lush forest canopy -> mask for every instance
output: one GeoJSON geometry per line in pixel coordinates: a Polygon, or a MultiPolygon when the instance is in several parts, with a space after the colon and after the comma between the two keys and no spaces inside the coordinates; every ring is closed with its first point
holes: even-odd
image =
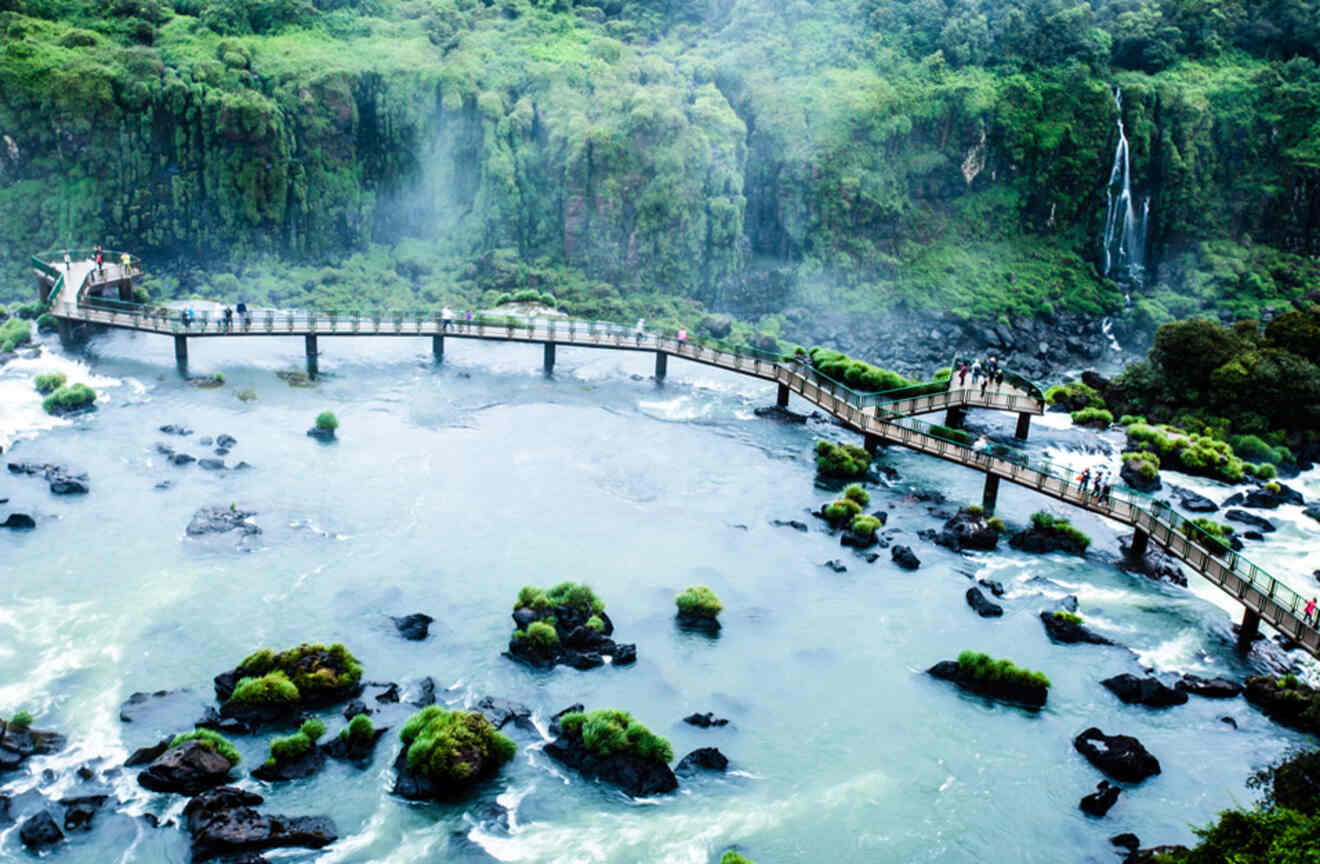
{"type": "Polygon", "coordinates": [[[1134,295],[1133,316],[1145,328],[1200,312],[1252,318],[1320,286],[1320,1],[1125,0],[1121,2],[933,0],[708,0],[546,0],[0,0],[0,297],[30,297],[25,256],[40,248],[99,241],[143,255],[164,278],[152,290],[330,308],[481,303],[510,288],[548,289],[579,314],[675,317],[695,304],[734,312],[772,334],[806,326],[824,308],[860,319],[894,309],[989,321],[1037,315],[1118,313],[1124,287],[1099,273],[1106,186],[1119,133],[1113,87],[1120,87],[1136,197],[1150,200],[1148,277],[1134,295]]]}

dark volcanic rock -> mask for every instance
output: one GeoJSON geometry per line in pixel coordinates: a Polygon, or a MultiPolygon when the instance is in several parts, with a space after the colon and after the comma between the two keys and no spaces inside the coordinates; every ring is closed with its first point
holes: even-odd
{"type": "Polygon", "coordinates": [[[197,461],[200,468],[207,470],[225,470],[225,464],[222,459],[210,458],[203,458],[197,461]]]}
{"type": "Polygon", "coordinates": [[[685,723],[702,728],[720,727],[728,724],[728,720],[724,718],[716,718],[712,712],[706,712],[705,714],[695,713],[689,715],[683,718],[685,723]]]}
{"type": "Polygon", "coordinates": [[[1054,612],[1045,611],[1040,613],[1040,617],[1051,640],[1056,642],[1068,644],[1083,643],[1102,645],[1112,645],[1117,644],[1091,631],[1081,624],[1063,616],[1056,616],[1054,612]]]}
{"type": "Polygon", "coordinates": [[[1305,505],[1305,500],[1299,492],[1285,485],[1275,482],[1269,485],[1276,486],[1278,491],[1272,491],[1266,484],[1244,492],[1236,493],[1224,502],[1224,507],[1232,507],[1240,505],[1260,509],[1275,509],[1283,504],[1305,505]]]}
{"type": "Polygon", "coordinates": [[[689,612],[680,611],[675,615],[675,620],[680,629],[705,633],[709,635],[718,635],[721,629],[721,625],[717,618],[702,615],[689,612]]]}
{"type": "Polygon", "coordinates": [[[196,461],[194,457],[188,454],[180,452],[176,452],[168,457],[168,461],[175,466],[183,466],[196,461]]]}
{"type": "Polygon", "coordinates": [[[525,705],[496,697],[486,696],[476,703],[475,709],[483,714],[497,730],[501,729],[507,724],[512,723],[519,726],[531,723],[532,709],[525,705]]]}
{"type": "Polygon", "coordinates": [[[628,665],[636,661],[636,646],[629,643],[616,643],[608,637],[614,632],[613,622],[604,611],[597,612],[587,609],[558,605],[552,609],[553,627],[558,640],[549,644],[539,642],[527,636],[518,636],[529,630],[531,624],[539,620],[550,624],[545,615],[539,615],[528,609],[514,609],[513,618],[518,627],[510,641],[504,656],[533,667],[547,669],[561,664],[584,670],[604,666],[604,656],[612,657],[614,665],[628,665]],[[593,616],[600,618],[603,626],[598,630],[587,625],[593,616]]]}
{"type": "Polygon", "coordinates": [[[992,550],[996,548],[999,538],[999,532],[989,527],[984,513],[976,513],[968,508],[960,508],[955,515],[944,524],[943,533],[947,535],[951,534],[956,548],[961,549],[992,550]]]}
{"type": "Polygon", "coordinates": [[[25,820],[20,829],[20,838],[23,844],[34,851],[44,849],[57,843],[64,839],[64,835],[48,810],[43,810],[25,820]]]}
{"type": "Polygon", "coordinates": [[[635,644],[631,643],[616,643],[616,649],[612,659],[614,666],[618,666],[629,665],[635,663],[637,659],[637,652],[635,644]]]}
{"type": "Polygon", "coordinates": [[[371,737],[355,739],[347,735],[337,735],[321,748],[325,755],[331,758],[350,761],[358,763],[364,763],[372,757],[377,742],[388,732],[389,726],[374,727],[371,737]]]}
{"type": "Polygon", "coordinates": [[[334,429],[324,429],[317,427],[311,427],[306,433],[308,437],[312,437],[323,442],[332,442],[336,440],[336,434],[334,429]]]}
{"type": "Polygon", "coordinates": [[[190,740],[163,753],[138,775],[139,784],[152,791],[193,795],[221,785],[227,780],[232,766],[226,758],[195,740],[190,740]]]}
{"type": "Polygon", "coordinates": [[[396,683],[390,682],[383,691],[375,695],[375,701],[384,704],[394,704],[400,702],[401,696],[401,692],[399,687],[396,683]]]}
{"type": "Polygon", "coordinates": [[[1212,500],[1191,490],[1178,488],[1173,490],[1182,510],[1195,513],[1208,513],[1218,511],[1218,506],[1212,500]]]}
{"type": "Polygon", "coordinates": [[[369,715],[373,713],[371,709],[367,707],[363,701],[359,699],[354,699],[347,704],[342,712],[345,719],[350,720],[355,716],[359,714],[365,714],[369,715]]]}
{"type": "Polygon", "coordinates": [[[187,436],[193,434],[193,430],[187,428],[179,424],[168,424],[159,427],[159,431],[168,434],[183,436],[187,436]]]}
{"type": "Polygon", "coordinates": [[[1158,471],[1154,478],[1150,479],[1142,477],[1134,462],[1124,460],[1120,472],[1121,480],[1132,488],[1138,491],[1148,493],[1161,489],[1162,485],[1158,471]]]}
{"type": "Polygon", "coordinates": [[[203,507],[196,511],[185,531],[190,536],[199,536],[224,533],[235,530],[244,535],[261,534],[261,529],[249,520],[256,512],[230,507],[203,507]]]}
{"type": "Polygon", "coordinates": [[[433,678],[426,676],[417,683],[417,690],[415,698],[410,700],[411,704],[417,707],[426,707],[435,703],[436,684],[433,678]]]}
{"type": "Polygon", "coordinates": [[[800,532],[805,533],[809,530],[806,524],[798,520],[780,520],[776,519],[771,521],[771,525],[775,527],[789,527],[800,532]]]}
{"type": "Polygon", "coordinates": [[[50,491],[55,494],[87,494],[90,487],[88,475],[84,473],[78,473],[65,466],[47,463],[21,461],[8,463],[8,470],[12,473],[43,477],[48,483],[50,491]]]}
{"type": "Polygon", "coordinates": [[[1038,708],[1044,705],[1047,699],[1048,688],[1043,686],[1033,686],[1012,682],[995,681],[970,677],[963,674],[957,661],[942,661],[929,668],[926,672],[933,677],[955,683],[960,688],[984,696],[1033,708],[1038,708]]]}
{"type": "Polygon", "coordinates": [[[1132,554],[1132,534],[1120,538],[1121,556],[1117,563],[1118,567],[1128,572],[1139,573],[1153,579],[1167,581],[1187,588],[1187,578],[1177,560],[1160,549],[1155,544],[1150,543],[1144,556],[1139,559],[1132,554]]]}
{"type": "Polygon", "coordinates": [[[824,563],[824,566],[836,573],[840,573],[847,572],[847,566],[837,559],[832,559],[824,563]]]}
{"type": "Polygon", "coordinates": [[[216,438],[215,442],[216,446],[221,448],[230,449],[236,445],[237,441],[233,436],[223,433],[216,438]]]}
{"type": "Polygon", "coordinates": [[[1151,776],[1161,773],[1159,762],[1135,737],[1120,735],[1109,736],[1092,726],[1074,738],[1074,747],[1098,769],[1113,779],[1125,782],[1139,782],[1151,776]]]}
{"type": "Polygon", "coordinates": [[[690,776],[700,770],[712,771],[721,773],[727,770],[728,760],[717,747],[703,747],[690,752],[680,760],[674,772],[679,776],[690,776]]]}
{"type": "Polygon", "coordinates": [[[987,599],[977,587],[970,587],[966,593],[966,600],[969,606],[982,617],[998,617],[1003,615],[1003,608],[987,599]]]}
{"type": "Polygon", "coordinates": [[[774,406],[761,406],[754,409],[754,414],[758,417],[776,420],[783,422],[795,424],[806,424],[808,416],[776,405],[774,406]]]}
{"type": "Polygon", "coordinates": [[[1240,509],[1229,509],[1225,514],[1225,520],[1245,524],[1265,533],[1276,532],[1276,526],[1269,520],[1240,509]]]}
{"type": "Polygon", "coordinates": [[[922,565],[920,561],[910,548],[904,545],[895,545],[891,550],[891,557],[898,566],[908,570],[916,570],[922,565]]]}
{"type": "Polygon", "coordinates": [[[396,776],[392,794],[411,800],[455,801],[462,798],[471,792],[473,786],[495,775],[502,764],[493,754],[481,752],[471,747],[465,754],[473,772],[463,780],[436,781],[427,774],[410,772],[408,765],[407,747],[402,747],[393,764],[396,776]]]}
{"type": "Polygon", "coordinates": [[[1116,847],[1128,849],[1129,851],[1136,850],[1140,845],[1139,838],[1135,834],[1128,832],[1115,835],[1110,838],[1110,843],[1116,847]]]}
{"type": "Polygon", "coordinates": [[[425,639],[429,632],[429,626],[434,620],[431,616],[421,613],[415,613],[400,617],[391,618],[401,636],[406,640],[413,641],[420,641],[425,639]]]}
{"type": "Polygon", "coordinates": [[[1102,780],[1097,786],[1097,791],[1083,797],[1079,803],[1079,808],[1089,815],[1097,818],[1103,817],[1116,802],[1120,792],[1120,788],[1102,780]]]}
{"type": "Polygon", "coordinates": [[[1271,676],[1251,676],[1246,680],[1245,695],[1247,700],[1273,721],[1287,727],[1314,734],[1320,734],[1320,690],[1301,683],[1292,676],[1279,677],[1271,676]]]}
{"type": "Polygon", "coordinates": [[[1207,698],[1234,698],[1243,692],[1243,686],[1236,682],[1219,677],[1212,679],[1206,679],[1194,675],[1186,674],[1174,685],[1178,690],[1207,698]]]}
{"type": "Polygon", "coordinates": [[[319,772],[325,765],[325,752],[314,742],[309,749],[300,755],[292,758],[276,760],[269,759],[251,773],[253,777],[270,782],[278,782],[304,778],[312,776],[319,772]]]}
{"type": "Polygon", "coordinates": [[[60,751],[65,745],[65,737],[55,732],[30,729],[21,730],[5,726],[3,735],[0,735],[0,774],[19,768],[27,759],[35,755],[43,755],[60,751]]]}
{"type": "Polygon", "coordinates": [[[977,582],[991,592],[991,594],[997,597],[1001,597],[1005,594],[1005,590],[1001,582],[982,578],[977,582]]]}
{"type": "Polygon", "coordinates": [[[1010,546],[1021,551],[1038,554],[1060,552],[1081,556],[1085,556],[1086,546],[1066,534],[1032,525],[1028,528],[1012,536],[1009,542],[1010,546]]]}
{"type": "Polygon", "coordinates": [[[27,530],[36,528],[36,521],[32,516],[26,513],[16,512],[10,512],[4,521],[0,523],[0,527],[18,530],[27,530]]]}
{"type": "Polygon", "coordinates": [[[640,797],[671,792],[677,788],[677,779],[667,764],[658,761],[643,759],[629,752],[622,752],[603,757],[587,749],[579,729],[571,732],[561,729],[559,737],[545,746],[543,752],[551,758],[576,770],[585,777],[603,780],[619,787],[629,795],[640,797]]]}
{"type": "Polygon", "coordinates": [[[333,821],[326,816],[296,817],[263,814],[252,808],[263,800],[260,796],[231,787],[223,787],[192,799],[184,809],[185,824],[192,837],[192,856],[196,863],[217,857],[259,852],[274,848],[287,847],[322,848],[338,839],[337,830],[333,821]]]}
{"type": "Polygon", "coordinates": [[[135,750],[124,763],[124,767],[134,767],[151,763],[169,749],[171,739],[166,738],[155,745],[135,750]]]}
{"type": "Polygon", "coordinates": [[[1125,673],[1101,681],[1101,684],[1112,692],[1122,701],[1127,704],[1139,704],[1154,708],[1169,707],[1186,703],[1188,699],[1186,692],[1166,686],[1154,677],[1139,678],[1131,674],[1125,673]]]}

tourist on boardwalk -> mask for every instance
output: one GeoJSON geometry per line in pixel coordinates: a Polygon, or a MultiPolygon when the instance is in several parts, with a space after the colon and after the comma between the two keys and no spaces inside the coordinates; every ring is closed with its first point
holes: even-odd
{"type": "Polygon", "coordinates": [[[131,268],[131,259],[128,253],[125,252],[120,254],[120,260],[121,268],[127,273],[131,268]]]}
{"type": "Polygon", "coordinates": [[[988,450],[989,442],[986,436],[982,433],[973,444],[971,449],[977,453],[984,453],[988,450]]]}
{"type": "Polygon", "coordinates": [[[234,313],[230,307],[226,306],[223,311],[224,327],[226,333],[232,329],[233,317],[234,313]]]}
{"type": "Polygon", "coordinates": [[[981,376],[980,392],[983,397],[985,395],[987,387],[991,380],[991,375],[987,372],[981,376]]]}
{"type": "Polygon", "coordinates": [[[69,250],[66,249],[64,253],[64,264],[67,272],[71,272],[71,259],[69,250]]]}
{"type": "Polygon", "coordinates": [[[95,254],[95,259],[98,275],[103,275],[103,254],[98,246],[97,250],[95,254]]]}
{"type": "Polygon", "coordinates": [[[1313,617],[1315,614],[1317,606],[1317,601],[1315,597],[1313,597],[1306,603],[1304,610],[1304,619],[1308,624],[1313,622],[1313,617]]]}
{"type": "Polygon", "coordinates": [[[686,328],[680,327],[677,334],[677,340],[680,348],[686,345],[687,341],[687,333],[686,328]]]}
{"type": "Polygon", "coordinates": [[[645,335],[644,326],[644,319],[639,319],[635,327],[635,334],[637,345],[641,343],[645,335]]]}
{"type": "Polygon", "coordinates": [[[969,370],[967,362],[965,360],[960,362],[958,371],[959,379],[959,387],[966,387],[966,380],[969,370]]]}
{"type": "Polygon", "coordinates": [[[997,390],[1001,389],[1004,379],[1004,372],[1002,368],[997,368],[995,372],[995,389],[997,390]]]}
{"type": "Polygon", "coordinates": [[[240,321],[245,327],[249,325],[250,321],[247,314],[247,307],[244,300],[240,300],[235,307],[240,321]]]}
{"type": "Polygon", "coordinates": [[[1077,480],[1081,493],[1084,498],[1087,494],[1091,476],[1090,468],[1086,468],[1078,475],[1077,480]]]}
{"type": "Polygon", "coordinates": [[[974,360],[971,367],[972,385],[976,385],[981,375],[981,365],[979,360],[974,360]]]}
{"type": "Polygon", "coordinates": [[[442,329],[446,331],[449,329],[453,319],[453,311],[448,307],[446,306],[442,308],[441,316],[442,320],[442,329]]]}
{"type": "Polygon", "coordinates": [[[185,328],[190,326],[189,314],[190,310],[186,309],[180,309],[180,322],[185,328]]]}

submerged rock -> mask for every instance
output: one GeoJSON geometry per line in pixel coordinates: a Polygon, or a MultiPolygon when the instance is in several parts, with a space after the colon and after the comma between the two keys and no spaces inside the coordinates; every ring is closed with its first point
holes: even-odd
{"type": "Polygon", "coordinates": [[[22,825],[19,834],[21,840],[25,846],[34,851],[45,849],[58,843],[64,839],[64,835],[48,810],[43,810],[28,818],[22,825]]]}
{"type": "Polygon", "coordinates": [[[966,600],[969,606],[982,617],[999,617],[1003,615],[1003,608],[987,599],[977,587],[970,587],[966,593],[966,600]]]}
{"type": "Polygon", "coordinates": [[[899,566],[908,570],[916,570],[922,565],[920,561],[910,548],[904,545],[894,545],[891,550],[891,556],[894,562],[899,566]]]}
{"type": "Polygon", "coordinates": [[[176,466],[183,466],[191,463],[195,461],[195,457],[185,453],[180,452],[176,452],[167,458],[169,462],[176,466]]]}
{"type": "Polygon", "coordinates": [[[228,759],[197,740],[189,740],[164,752],[137,776],[139,784],[152,791],[190,795],[196,795],[208,789],[220,786],[228,779],[232,766],[228,759]]]}
{"type": "Polygon", "coordinates": [[[774,527],[789,527],[799,532],[804,533],[808,532],[808,527],[805,523],[798,520],[784,520],[774,519],[770,524],[774,527]]]}
{"type": "Polygon", "coordinates": [[[230,507],[209,506],[197,509],[185,531],[190,536],[201,536],[209,534],[219,534],[237,530],[244,535],[254,535],[262,533],[260,527],[250,521],[256,512],[230,507]]]}
{"type": "Polygon", "coordinates": [[[158,427],[162,433],[183,436],[188,436],[194,434],[192,430],[180,424],[169,424],[158,427]]]}
{"type": "Polygon", "coordinates": [[[1129,851],[1136,850],[1140,845],[1139,838],[1135,834],[1128,832],[1124,832],[1110,837],[1110,843],[1116,847],[1128,849],[1129,851]]]}
{"type": "Polygon", "coordinates": [[[832,559],[825,562],[823,566],[824,566],[836,573],[842,573],[847,572],[847,566],[837,559],[832,559]]]}
{"type": "Polygon", "coordinates": [[[87,473],[79,473],[65,466],[47,463],[21,461],[8,463],[8,470],[12,473],[43,477],[48,483],[50,491],[54,494],[88,494],[90,485],[87,473]]]}
{"type": "Polygon", "coordinates": [[[1079,808],[1087,814],[1097,818],[1103,817],[1116,802],[1120,792],[1120,788],[1102,780],[1097,786],[1096,791],[1083,797],[1079,803],[1079,808]]]}
{"type": "Polygon", "coordinates": [[[429,632],[429,626],[434,620],[431,616],[421,613],[415,613],[400,617],[394,617],[392,620],[403,639],[411,641],[420,641],[425,639],[429,632]]]}
{"type": "Polygon", "coordinates": [[[338,839],[336,825],[326,816],[294,817],[264,814],[252,808],[264,800],[262,796],[232,787],[222,787],[193,798],[184,809],[183,816],[186,828],[192,836],[192,855],[195,863],[218,857],[260,852],[269,849],[287,847],[322,848],[338,839]]]}
{"type": "Polygon", "coordinates": [[[0,522],[0,527],[18,530],[29,530],[36,528],[36,521],[32,516],[26,513],[10,511],[3,522],[0,522]]]}
{"type": "Polygon", "coordinates": [[[1166,686],[1155,677],[1140,678],[1127,672],[1101,681],[1101,684],[1112,692],[1122,701],[1127,704],[1139,704],[1154,708],[1169,707],[1186,703],[1188,699],[1186,692],[1166,686]]]}
{"type": "Polygon", "coordinates": [[[496,697],[486,696],[476,703],[475,709],[484,715],[494,728],[498,730],[511,723],[522,728],[535,728],[531,723],[532,709],[525,705],[496,697]]]}
{"type": "Polygon", "coordinates": [[[1152,579],[1167,581],[1187,588],[1187,578],[1177,560],[1151,542],[1145,554],[1139,559],[1133,554],[1132,545],[1133,535],[1127,535],[1119,540],[1121,556],[1117,562],[1118,567],[1127,572],[1138,573],[1152,579]]]}
{"type": "Polygon", "coordinates": [[[1084,643],[1102,645],[1116,645],[1112,641],[1088,629],[1072,616],[1055,612],[1043,611],[1039,614],[1049,637],[1052,641],[1067,644],[1084,643]]]}
{"type": "Polygon", "coordinates": [[[1091,727],[1078,735],[1074,740],[1074,747],[1095,767],[1113,779],[1125,782],[1139,782],[1151,776],[1161,773],[1159,762],[1135,737],[1122,735],[1107,735],[1097,728],[1091,727]]]}
{"type": "Polygon", "coordinates": [[[1220,677],[1207,679],[1194,675],[1186,674],[1175,684],[1175,688],[1183,692],[1208,698],[1234,698],[1243,692],[1243,686],[1236,682],[1220,677]]]}
{"type": "Polygon", "coordinates": [[[926,673],[938,679],[953,682],[961,689],[994,699],[1021,705],[1032,708],[1040,708],[1047,702],[1048,687],[1044,685],[1032,685],[1018,682],[994,680],[966,675],[957,661],[941,661],[928,669],[926,673]]]}
{"type": "Polygon", "coordinates": [[[1236,522],[1250,526],[1261,532],[1270,533],[1277,530],[1275,525],[1269,520],[1240,509],[1229,509],[1225,514],[1225,520],[1236,522]]]}
{"type": "Polygon", "coordinates": [[[717,747],[703,747],[690,752],[680,760],[674,772],[679,776],[690,776],[701,770],[723,773],[727,769],[728,760],[717,747]]]}
{"type": "Polygon", "coordinates": [[[703,714],[699,713],[691,714],[683,718],[683,722],[701,728],[721,727],[727,725],[729,721],[725,718],[716,718],[712,712],[707,712],[703,714]]]}

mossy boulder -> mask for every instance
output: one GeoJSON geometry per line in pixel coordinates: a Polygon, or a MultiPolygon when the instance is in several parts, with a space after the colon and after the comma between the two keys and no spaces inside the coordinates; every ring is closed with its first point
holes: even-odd
{"type": "Polygon", "coordinates": [[[150,763],[138,776],[139,785],[152,791],[181,794],[191,796],[222,785],[228,780],[230,772],[240,761],[237,751],[229,741],[219,734],[207,729],[199,729],[177,736],[168,748],[150,763]]]}
{"type": "Polygon", "coordinates": [[[1040,554],[1054,552],[1061,552],[1080,556],[1084,556],[1091,542],[1091,538],[1071,525],[1069,521],[1043,512],[1037,512],[1031,516],[1031,525],[1026,529],[1012,536],[1009,542],[1010,546],[1021,551],[1040,554]]]}
{"type": "Polygon", "coordinates": [[[266,722],[289,719],[301,709],[323,707],[342,702],[361,694],[362,666],[341,642],[329,645],[304,643],[294,648],[279,653],[264,648],[248,656],[235,669],[217,676],[214,680],[217,697],[221,704],[221,715],[249,722],[266,722]]]}
{"type": "Polygon", "coordinates": [[[723,607],[715,593],[707,586],[692,586],[675,597],[677,609],[676,620],[681,628],[717,634],[721,627],[718,617],[723,607]]]}
{"type": "Polygon", "coordinates": [[[412,800],[456,800],[469,794],[475,785],[494,776],[516,754],[516,746],[512,740],[498,731],[482,713],[473,711],[449,711],[437,706],[429,706],[411,717],[401,730],[400,737],[404,746],[395,762],[396,778],[393,793],[412,800]]]}
{"type": "Polygon", "coordinates": [[[1006,659],[996,660],[985,654],[964,650],[955,661],[941,661],[927,670],[932,677],[953,682],[960,688],[984,696],[1033,708],[1040,708],[1045,704],[1051,681],[1041,673],[1021,668],[1006,659]]]}
{"type": "Polygon", "coordinates": [[[43,401],[43,408],[48,414],[59,416],[82,412],[91,409],[97,397],[95,391],[87,385],[79,383],[60,387],[45,397],[43,401]]]}
{"type": "Polygon", "coordinates": [[[865,477],[871,462],[870,454],[862,447],[823,440],[818,440],[815,446],[815,453],[818,473],[824,477],[850,480],[865,477]]]}
{"type": "Polygon", "coordinates": [[[619,787],[628,794],[637,797],[667,793],[677,788],[677,779],[668,764],[673,758],[672,748],[667,739],[656,735],[626,712],[610,709],[600,709],[587,713],[577,709],[562,713],[556,719],[557,738],[544,747],[546,755],[574,769],[587,778],[604,780],[619,787]]]}
{"type": "Polygon", "coordinates": [[[1103,645],[1115,645],[1112,641],[1095,633],[1084,626],[1080,616],[1066,611],[1041,611],[1040,617],[1050,639],[1058,643],[1068,644],[1085,643],[1103,645]]]}
{"type": "Polygon", "coordinates": [[[516,627],[504,656],[530,666],[546,669],[562,664],[585,670],[603,665],[605,657],[610,657],[614,665],[628,665],[636,660],[636,645],[615,642],[611,637],[614,627],[605,611],[605,605],[588,586],[566,581],[546,590],[533,586],[524,586],[515,602],[513,616],[516,627]]]}
{"type": "Polygon", "coordinates": [[[315,718],[305,721],[293,735],[275,738],[270,745],[268,759],[252,773],[255,778],[273,782],[305,778],[316,774],[324,766],[326,754],[318,745],[318,739],[326,732],[323,722],[315,718]]]}
{"type": "Polygon", "coordinates": [[[365,763],[372,756],[376,743],[390,728],[385,726],[376,727],[366,714],[357,714],[352,717],[347,725],[327,744],[322,748],[328,757],[361,763],[365,763]]]}
{"type": "Polygon", "coordinates": [[[1251,676],[1245,682],[1245,698],[1275,723],[1314,735],[1320,734],[1320,690],[1302,682],[1295,675],[1278,676],[1251,676]]]}

